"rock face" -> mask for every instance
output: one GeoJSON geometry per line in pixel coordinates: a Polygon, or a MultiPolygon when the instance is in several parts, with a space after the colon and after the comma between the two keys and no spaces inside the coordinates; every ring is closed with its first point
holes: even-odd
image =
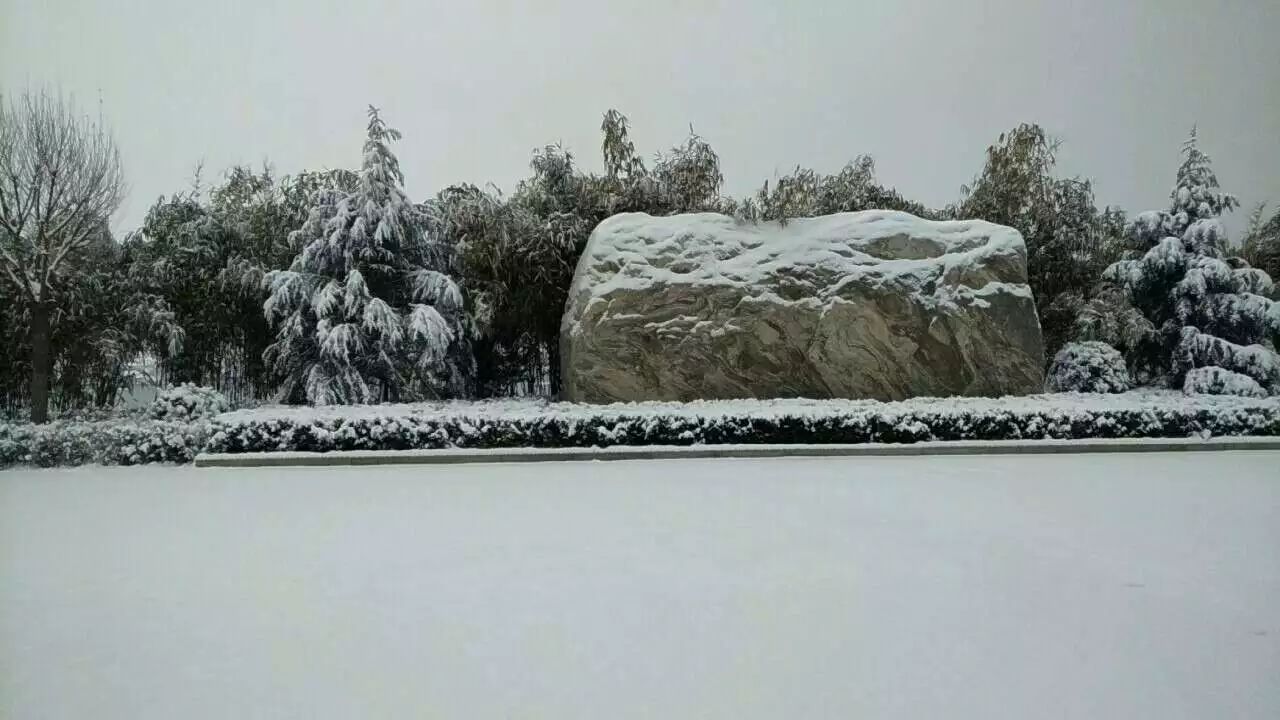
{"type": "Polygon", "coordinates": [[[996,396],[1040,391],[1044,382],[1042,336],[1027,278],[1025,244],[1017,230],[981,221],[929,221],[894,211],[867,211],[774,223],[751,223],[709,213],[658,218],[638,213],[615,215],[595,228],[577,267],[560,331],[563,399],[584,402],[792,397],[901,399],[914,396],[996,396]]]}

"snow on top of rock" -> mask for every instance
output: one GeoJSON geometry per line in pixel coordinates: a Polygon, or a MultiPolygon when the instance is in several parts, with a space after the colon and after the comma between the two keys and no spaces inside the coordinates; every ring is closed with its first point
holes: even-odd
{"type": "Polygon", "coordinates": [[[701,213],[656,217],[643,213],[622,213],[605,220],[592,232],[575,274],[565,320],[576,318],[588,302],[617,291],[638,290],[657,284],[682,285],[732,285],[747,288],[795,288],[793,302],[826,302],[851,282],[882,284],[938,302],[1002,292],[1024,294],[1026,244],[1015,229],[979,220],[931,221],[898,211],[873,210],[790,220],[786,223],[741,221],[721,214],[701,213]],[[1007,256],[1011,262],[999,264],[1003,277],[993,277],[990,269],[992,256],[1007,256]]]}

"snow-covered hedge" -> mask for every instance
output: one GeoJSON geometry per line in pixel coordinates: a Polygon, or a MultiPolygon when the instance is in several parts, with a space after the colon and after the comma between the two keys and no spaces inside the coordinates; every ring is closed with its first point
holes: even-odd
{"type": "Polygon", "coordinates": [[[1132,384],[1123,356],[1115,349],[1103,342],[1090,341],[1068,343],[1056,354],[1049,370],[1046,385],[1048,390],[1058,392],[1120,393],[1131,390],[1132,384]]]}
{"type": "Polygon", "coordinates": [[[90,422],[58,421],[41,425],[24,424],[14,425],[0,424],[0,468],[16,464],[46,467],[71,466],[87,464],[128,465],[158,462],[188,463],[204,448],[208,435],[208,424],[203,422],[135,421],[115,421],[90,422]]]}
{"type": "Polygon", "coordinates": [[[566,447],[751,443],[906,443],[930,440],[981,440],[1051,438],[1182,437],[1207,431],[1215,435],[1280,435],[1280,401],[1208,396],[1187,396],[1175,391],[1144,391],[1118,395],[1068,393],[1020,398],[921,398],[901,402],[784,400],[774,401],[710,401],[687,403],[641,403],[594,406],[553,403],[464,403],[436,406],[414,405],[255,410],[221,415],[211,429],[208,450],[229,453],[253,451],[534,447],[566,447]]]}
{"type": "Polygon", "coordinates": [[[0,426],[0,464],[68,465],[98,463],[189,462],[198,452],[309,451],[392,449],[479,448],[781,443],[907,443],[930,440],[1068,439],[1185,437],[1206,432],[1216,435],[1280,435],[1280,399],[1184,394],[1177,391],[1137,391],[1119,395],[1069,393],[1018,398],[922,398],[900,402],[791,400],[621,404],[597,406],[525,401],[306,408],[270,408],[226,413],[210,421],[177,422],[55,423],[43,426],[0,426]]]}
{"type": "Polygon", "coordinates": [[[1251,377],[1217,367],[1204,367],[1190,370],[1185,377],[1183,390],[1188,394],[1230,395],[1259,398],[1267,396],[1267,392],[1251,377]]]}
{"type": "Polygon", "coordinates": [[[198,386],[192,383],[185,383],[161,391],[152,403],[149,414],[153,419],[179,421],[210,417],[229,411],[231,407],[225,396],[213,388],[198,386]]]}

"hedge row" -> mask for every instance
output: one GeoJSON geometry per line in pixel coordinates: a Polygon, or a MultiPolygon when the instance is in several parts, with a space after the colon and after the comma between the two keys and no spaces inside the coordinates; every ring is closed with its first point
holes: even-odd
{"type": "Polygon", "coordinates": [[[667,416],[611,414],[585,419],[551,415],[539,418],[472,417],[379,417],[248,420],[217,425],[209,436],[208,452],[232,453],[289,450],[312,451],[538,447],[551,448],[623,445],[909,443],[933,440],[969,440],[1187,437],[1207,431],[1214,435],[1280,435],[1280,412],[1275,405],[1234,408],[1200,409],[1161,408],[1106,410],[1091,413],[1042,411],[981,413],[925,412],[905,414],[867,411],[843,415],[766,416],[734,415],[708,417],[684,414],[667,416]]]}
{"type": "Polygon", "coordinates": [[[887,403],[816,403],[791,411],[783,404],[701,411],[697,404],[667,411],[671,406],[606,406],[598,408],[547,405],[520,412],[486,412],[384,408],[364,414],[282,413],[230,413],[210,422],[134,421],[0,426],[0,467],[25,463],[39,466],[189,462],[197,453],[540,447],[547,448],[621,445],[901,443],[935,440],[1069,439],[1102,438],[1163,438],[1195,435],[1280,436],[1280,404],[1275,401],[1132,403],[1084,402],[1065,405],[1025,398],[1006,404],[994,400],[887,403]]]}
{"type": "Polygon", "coordinates": [[[211,426],[202,422],[160,421],[130,421],[113,420],[89,422],[62,421],[41,425],[0,425],[0,467],[15,465],[34,465],[42,467],[73,466],[86,464],[129,465],[159,462],[188,463],[205,448],[211,426]]]}

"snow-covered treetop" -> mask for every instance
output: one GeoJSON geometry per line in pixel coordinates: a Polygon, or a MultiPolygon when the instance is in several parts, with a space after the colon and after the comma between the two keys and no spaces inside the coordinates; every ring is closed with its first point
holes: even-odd
{"type": "Polygon", "coordinates": [[[1211,167],[1211,158],[1198,148],[1197,129],[1193,126],[1189,138],[1183,145],[1184,160],[1178,170],[1175,187],[1171,194],[1172,205],[1171,212],[1175,225],[1175,235],[1197,220],[1218,217],[1240,205],[1235,196],[1221,190],[1218,180],[1211,167]]]}
{"type": "Polygon", "coordinates": [[[340,277],[356,268],[390,271],[400,267],[402,260],[412,259],[418,243],[415,234],[419,232],[424,220],[421,210],[410,201],[402,188],[403,178],[397,159],[390,149],[390,143],[400,138],[400,132],[386,126],[377,109],[371,106],[357,190],[351,193],[324,192],[317,195],[317,201],[306,222],[294,235],[294,239],[306,243],[292,270],[340,277]]]}
{"type": "Polygon", "coordinates": [[[390,150],[389,143],[400,140],[402,135],[398,130],[388,127],[382,119],[378,109],[370,104],[368,111],[367,137],[363,147],[363,157],[360,177],[361,187],[366,194],[373,197],[383,196],[398,190],[405,182],[396,157],[390,150]]]}

